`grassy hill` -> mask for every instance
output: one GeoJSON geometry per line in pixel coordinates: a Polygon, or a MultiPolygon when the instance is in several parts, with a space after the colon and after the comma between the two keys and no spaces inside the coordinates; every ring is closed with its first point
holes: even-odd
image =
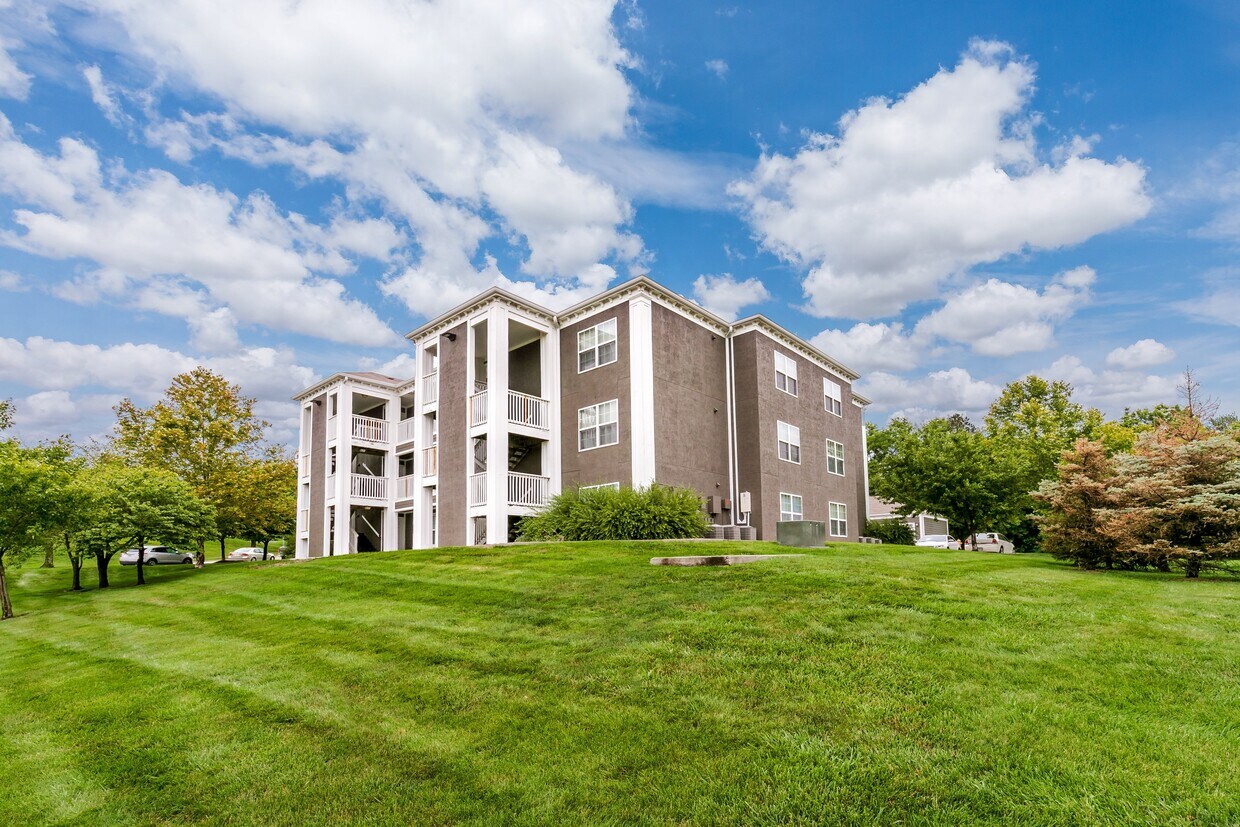
{"type": "Polygon", "coordinates": [[[133,571],[114,568],[118,588],[70,595],[66,568],[14,572],[16,619],[0,625],[0,824],[859,824],[1237,824],[1240,814],[1240,583],[1158,576],[1080,573],[1040,555],[1010,556],[842,545],[797,558],[726,568],[652,568],[647,558],[666,554],[775,549],[765,544],[632,543],[399,552],[319,561],[154,569],[145,588],[132,587],[133,571]]]}

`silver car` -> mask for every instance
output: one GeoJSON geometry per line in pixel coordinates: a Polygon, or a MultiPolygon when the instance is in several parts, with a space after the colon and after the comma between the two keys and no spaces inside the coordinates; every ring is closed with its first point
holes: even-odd
{"type": "MultiPolygon", "coordinates": [[[[1011,554],[1015,551],[1013,542],[1001,534],[990,532],[976,534],[976,546],[979,551],[985,551],[1011,554]]],[[[966,543],[966,548],[972,548],[971,538],[966,543]]]]}
{"type": "MultiPolygon", "coordinates": [[[[143,565],[193,564],[193,557],[190,553],[181,551],[165,546],[145,547],[143,565]]],[[[138,549],[129,549],[121,553],[119,560],[120,564],[127,566],[138,565],[138,549]]]]}
{"type": "Polygon", "coordinates": [[[263,560],[263,549],[260,547],[243,547],[234,550],[227,555],[227,561],[233,562],[263,560]]]}

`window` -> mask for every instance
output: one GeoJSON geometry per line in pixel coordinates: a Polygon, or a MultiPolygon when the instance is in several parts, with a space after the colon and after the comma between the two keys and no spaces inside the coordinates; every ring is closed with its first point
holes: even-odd
{"type": "Polygon", "coordinates": [[[842,417],[842,390],[839,384],[824,377],[824,400],[825,410],[842,417]]]}
{"type": "Polygon", "coordinates": [[[613,400],[592,406],[581,408],[578,415],[579,429],[579,452],[618,443],[618,400],[613,400]]]}
{"type": "Polygon", "coordinates": [[[780,493],[780,521],[800,520],[803,519],[802,497],[799,495],[784,493],[780,493]]]}
{"type": "Polygon", "coordinates": [[[794,396],[798,396],[797,381],[797,368],[795,360],[775,350],[774,355],[776,375],[776,387],[780,390],[794,396]]]}
{"type": "Polygon", "coordinates": [[[798,464],[800,463],[800,437],[799,428],[780,421],[777,422],[778,452],[779,459],[798,464]]]}
{"type": "Polygon", "coordinates": [[[844,447],[842,443],[836,442],[829,439],[826,441],[827,451],[827,465],[829,473],[843,476],[845,472],[844,467],[844,447]]]}
{"type": "Polygon", "coordinates": [[[829,502],[829,535],[837,537],[846,537],[848,533],[847,530],[847,510],[845,505],[840,503],[829,502]]]}
{"type": "Polygon", "coordinates": [[[593,485],[580,486],[580,490],[587,490],[610,489],[617,491],[621,490],[619,481],[593,485]]]}
{"type": "Polygon", "coordinates": [[[616,319],[612,319],[578,332],[578,369],[580,373],[615,362],[617,358],[617,348],[616,319]]]}

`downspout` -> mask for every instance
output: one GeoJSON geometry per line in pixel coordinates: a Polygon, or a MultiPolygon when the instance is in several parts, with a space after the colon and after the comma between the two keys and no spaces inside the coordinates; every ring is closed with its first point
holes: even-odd
{"type": "Polygon", "coordinates": [[[734,432],[734,421],[733,402],[734,396],[732,362],[733,357],[732,348],[731,327],[725,335],[725,396],[726,430],[725,439],[727,443],[730,508],[729,513],[730,522],[734,527],[737,523],[736,518],[737,503],[736,498],[736,466],[733,440],[734,432]]]}

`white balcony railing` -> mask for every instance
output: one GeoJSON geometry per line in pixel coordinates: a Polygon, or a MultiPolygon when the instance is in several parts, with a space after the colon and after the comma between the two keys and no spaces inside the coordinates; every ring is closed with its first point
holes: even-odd
{"type": "Polygon", "coordinates": [[[416,488],[416,478],[414,475],[398,476],[396,483],[396,499],[408,499],[415,496],[416,488]]]}
{"type": "Polygon", "coordinates": [[[471,475],[469,479],[469,504],[472,506],[485,505],[487,501],[487,476],[486,472],[471,475]]]}
{"type": "Polygon", "coordinates": [[[471,426],[476,426],[485,424],[488,420],[488,391],[484,389],[473,394],[470,398],[470,422],[471,426]]]}
{"type": "Polygon", "coordinates": [[[423,405],[429,405],[437,402],[438,382],[438,377],[437,372],[425,375],[423,378],[422,393],[423,405]]]}
{"type": "Polygon", "coordinates": [[[422,461],[423,475],[428,477],[437,475],[437,446],[431,446],[423,449],[422,454],[422,461]]]}
{"type": "Polygon", "coordinates": [[[389,423],[385,420],[355,415],[352,418],[352,437],[356,440],[386,444],[389,440],[389,423]]]}
{"type": "Polygon", "coordinates": [[[507,472],[507,493],[509,505],[532,507],[539,507],[545,505],[549,497],[550,479],[546,476],[526,474],[514,472],[507,472]]]}
{"type": "Polygon", "coordinates": [[[508,390],[507,413],[509,423],[545,430],[550,428],[549,413],[549,401],[544,399],[520,392],[508,390]]]}
{"type": "Polygon", "coordinates": [[[387,478],[362,474],[351,474],[351,496],[361,498],[387,500],[387,478]]]}
{"type": "Polygon", "coordinates": [[[397,443],[404,443],[411,442],[415,440],[417,420],[415,416],[399,421],[397,428],[397,443]]]}

